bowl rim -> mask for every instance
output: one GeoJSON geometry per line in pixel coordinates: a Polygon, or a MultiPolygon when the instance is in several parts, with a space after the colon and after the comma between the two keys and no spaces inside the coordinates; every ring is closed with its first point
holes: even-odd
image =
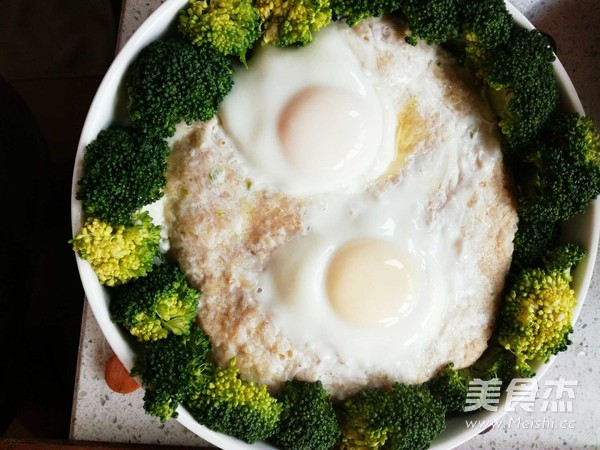
{"type": "MultiPolygon", "coordinates": [[[[161,37],[172,22],[178,11],[187,4],[187,0],[167,0],[144,21],[118,53],[105,75],[95,95],[85,120],[80,137],[74,164],[71,192],[71,216],[72,236],[76,235],[82,226],[84,215],[80,201],[75,198],[82,173],[82,160],[86,145],[95,139],[100,130],[107,128],[118,115],[116,97],[122,86],[125,73],[129,64],[142,49],[152,41],[161,37]]],[[[130,342],[130,337],[117,325],[111,322],[105,288],[101,286],[91,266],[75,253],[76,261],[86,298],[106,340],[122,363],[130,370],[134,366],[135,351],[130,342]]],[[[596,259],[600,228],[600,199],[596,199],[588,207],[585,213],[573,219],[572,227],[582,227],[585,242],[580,242],[587,251],[586,263],[579,265],[574,277],[578,303],[573,315],[573,325],[578,318],[590,284],[596,259]]],[[[185,408],[181,406],[177,409],[179,416],[176,420],[195,434],[214,445],[229,449],[275,449],[267,443],[259,442],[251,445],[229,436],[213,431],[197,422],[185,408]]],[[[446,420],[446,428],[432,443],[430,448],[438,450],[453,448],[467,441],[482,431],[478,428],[466,428],[464,417],[446,420]]],[[[553,64],[565,106],[581,114],[585,114],[582,105],[567,72],[557,58],[553,64]]],[[[506,399],[504,395],[496,412],[483,411],[469,416],[469,420],[480,420],[490,423],[499,421],[504,414],[506,399]]],[[[533,24],[509,2],[504,1],[516,24],[530,30],[534,28],[533,24]]],[[[535,379],[539,380],[553,364],[555,357],[537,367],[535,379]]]]}

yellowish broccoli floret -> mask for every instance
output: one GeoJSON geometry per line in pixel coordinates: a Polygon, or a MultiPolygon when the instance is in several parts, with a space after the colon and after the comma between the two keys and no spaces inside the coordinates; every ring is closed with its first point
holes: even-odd
{"type": "Polygon", "coordinates": [[[260,19],[258,11],[251,0],[213,0],[209,1],[195,0],[189,0],[189,6],[181,11],[179,18],[179,30],[196,45],[210,45],[224,55],[237,55],[244,62],[246,53],[260,37],[260,19]]]}
{"type": "Polygon", "coordinates": [[[144,212],[136,217],[132,226],[113,226],[97,218],[88,218],[78,235],[70,241],[79,256],[90,263],[100,282],[108,286],[116,286],[145,275],[152,270],[154,256],[158,253],[160,237],[160,227],[154,225],[148,213],[144,212]]]}
{"type": "Polygon", "coordinates": [[[265,385],[241,380],[239,371],[235,366],[235,357],[226,368],[217,367],[212,377],[186,404],[198,422],[205,425],[214,430],[228,434],[250,443],[267,438],[273,434],[281,413],[281,404],[267,392],[265,385]]]}
{"type": "Polygon", "coordinates": [[[572,276],[570,271],[585,255],[584,251],[576,245],[568,244],[550,253],[546,259],[544,267],[524,270],[516,277],[504,301],[500,314],[500,321],[498,331],[498,342],[516,356],[516,371],[522,376],[531,376],[535,374],[530,365],[533,360],[547,361],[552,355],[565,350],[570,343],[569,335],[572,331],[572,314],[576,304],[575,292],[571,287],[572,276]]]}
{"type": "Polygon", "coordinates": [[[163,328],[161,319],[158,317],[152,316],[145,312],[140,312],[135,316],[135,320],[138,325],[130,328],[131,334],[143,341],[155,341],[167,337],[169,333],[168,329],[163,328]]]}
{"type": "Polygon", "coordinates": [[[416,450],[428,448],[431,442],[445,427],[445,409],[442,403],[432,396],[426,385],[405,385],[396,382],[390,390],[365,389],[347,400],[338,408],[341,428],[340,450],[374,450],[381,449],[416,450]]]}
{"type": "Polygon", "coordinates": [[[154,341],[165,338],[171,333],[178,335],[187,334],[195,319],[200,293],[188,283],[185,274],[174,264],[164,263],[154,268],[149,275],[112,290],[110,307],[113,321],[124,325],[140,341],[154,341]]]}
{"type": "Polygon", "coordinates": [[[329,0],[257,0],[256,4],[264,24],[263,42],[281,47],[296,45],[303,46],[312,41],[312,33],[317,31],[329,24],[332,18],[332,11],[329,0]]]}

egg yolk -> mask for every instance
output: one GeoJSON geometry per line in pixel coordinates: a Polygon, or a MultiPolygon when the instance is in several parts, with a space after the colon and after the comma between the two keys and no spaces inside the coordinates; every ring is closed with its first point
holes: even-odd
{"type": "Polygon", "coordinates": [[[416,296],[413,268],[403,251],[393,243],[385,240],[366,239],[346,244],[333,254],[326,273],[325,284],[328,299],[335,312],[344,320],[356,325],[367,326],[379,325],[384,326],[392,325],[411,313],[415,306],[416,296]]]}
{"type": "Polygon", "coordinates": [[[313,86],[302,90],[291,98],[284,107],[279,117],[277,131],[279,140],[282,146],[282,154],[289,165],[298,172],[313,178],[340,181],[350,181],[365,170],[372,164],[381,140],[381,124],[376,123],[370,111],[370,106],[366,98],[358,93],[335,87],[313,86]]]}

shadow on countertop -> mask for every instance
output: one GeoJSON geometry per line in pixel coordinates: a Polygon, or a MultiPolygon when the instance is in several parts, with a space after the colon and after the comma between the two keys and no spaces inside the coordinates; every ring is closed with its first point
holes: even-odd
{"type": "Polygon", "coordinates": [[[92,98],[114,55],[121,0],[87,0],[83,2],[72,0],[5,0],[0,18],[0,193],[3,199],[0,248],[0,339],[4,346],[0,374],[0,437],[68,439],[83,300],[83,293],[76,268],[74,256],[68,244],[70,237],[70,195],[72,170],[80,132],[92,98]]]}

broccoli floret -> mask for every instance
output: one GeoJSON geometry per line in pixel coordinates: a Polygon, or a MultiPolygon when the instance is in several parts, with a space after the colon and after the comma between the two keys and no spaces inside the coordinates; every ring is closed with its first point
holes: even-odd
{"type": "Polygon", "coordinates": [[[307,382],[295,381],[287,381],[282,391],[276,395],[277,400],[282,404],[282,410],[278,426],[271,440],[280,448],[286,450],[324,450],[331,449],[338,440],[340,433],[337,418],[333,408],[330,394],[325,390],[321,382],[307,382]]]}
{"type": "Polygon", "coordinates": [[[545,257],[543,263],[547,271],[562,272],[565,277],[571,279],[571,270],[581,261],[585,258],[586,253],[580,246],[573,244],[565,244],[549,251],[545,257]]]}
{"type": "Polygon", "coordinates": [[[208,338],[198,326],[193,326],[188,334],[182,335],[171,334],[166,338],[146,345],[140,359],[132,371],[132,375],[139,375],[146,390],[144,398],[144,408],[147,413],[159,417],[163,423],[171,417],[177,418],[176,409],[180,403],[197,391],[208,381],[212,372],[212,366],[207,359],[211,346],[208,338]]]}
{"type": "Polygon", "coordinates": [[[144,405],[144,409],[147,414],[159,418],[163,423],[172,418],[177,418],[178,416],[176,410],[180,402],[179,396],[174,396],[166,389],[165,389],[158,386],[152,389],[148,388],[146,389],[143,397],[144,405]]]}
{"type": "Polygon", "coordinates": [[[487,55],[490,50],[508,41],[511,32],[512,22],[512,17],[508,11],[504,0],[465,0],[460,2],[461,35],[459,39],[464,42],[466,55],[477,66],[481,65],[483,59],[487,59],[487,55]]]}
{"type": "Polygon", "coordinates": [[[514,377],[515,356],[498,345],[490,345],[479,359],[471,366],[457,370],[453,363],[446,364],[427,384],[433,396],[437,398],[446,408],[446,413],[451,415],[464,412],[466,406],[469,383],[476,379],[488,381],[494,379],[499,379],[505,388],[514,377]]]}
{"type": "Polygon", "coordinates": [[[480,72],[487,84],[486,93],[492,107],[500,118],[499,127],[510,147],[519,148],[529,143],[539,132],[557,108],[559,93],[552,63],[555,57],[546,37],[535,30],[529,31],[513,25],[509,41],[493,49],[493,57],[487,58],[480,72]]]}
{"type": "Polygon", "coordinates": [[[359,448],[367,448],[378,449],[382,448],[386,442],[391,426],[386,419],[386,413],[389,408],[387,404],[389,402],[387,394],[381,391],[372,388],[368,388],[361,391],[356,395],[343,403],[339,411],[339,417],[341,429],[340,450],[347,450],[359,448]]]}
{"type": "Polygon", "coordinates": [[[79,182],[77,198],[83,202],[83,210],[91,216],[96,217],[113,225],[130,225],[132,221],[132,214],[142,207],[159,199],[163,194],[162,190],[166,184],[165,172],[167,167],[166,159],[170,150],[166,142],[159,138],[146,136],[131,129],[121,128],[113,128],[101,131],[95,140],[87,145],[83,161],[83,176],[79,182]]]}
{"type": "Polygon", "coordinates": [[[244,62],[246,53],[260,37],[261,33],[260,26],[260,17],[251,0],[190,0],[188,7],[181,10],[179,17],[179,31],[191,40],[194,45],[210,45],[224,55],[236,55],[244,62]]]}
{"type": "Polygon", "coordinates": [[[458,413],[464,411],[466,404],[469,383],[472,379],[469,372],[460,369],[456,369],[452,362],[447,364],[437,373],[435,377],[428,381],[427,384],[433,396],[439,399],[445,407],[447,414],[458,413]]]}
{"type": "Polygon", "coordinates": [[[588,205],[600,192],[600,136],[593,123],[591,118],[574,113],[570,114],[562,113],[553,118],[537,143],[523,154],[523,167],[517,171],[516,179],[519,190],[518,194],[520,215],[530,222],[553,222],[568,219],[576,214],[583,212],[588,205]]]}
{"type": "Polygon", "coordinates": [[[400,4],[400,10],[410,29],[411,34],[405,38],[410,45],[416,45],[419,39],[424,39],[429,45],[437,45],[458,37],[460,28],[459,15],[459,0],[403,0],[400,4]]]}
{"type": "Polygon", "coordinates": [[[198,120],[208,120],[215,115],[222,100],[233,86],[233,71],[231,63],[226,56],[209,46],[196,46],[182,38],[169,38],[155,41],[145,47],[129,68],[127,82],[127,90],[129,98],[128,110],[134,125],[146,133],[166,137],[173,135],[176,124],[182,120],[189,124],[198,120]]]}
{"type": "Polygon", "coordinates": [[[396,10],[400,4],[399,0],[377,0],[373,1],[363,0],[332,0],[331,5],[335,20],[345,20],[349,26],[353,26],[362,20],[369,17],[377,17],[396,10]]]}
{"type": "Polygon", "coordinates": [[[522,376],[533,376],[534,372],[530,365],[533,360],[547,361],[550,356],[565,350],[570,343],[569,335],[572,331],[571,317],[576,304],[575,294],[570,284],[572,280],[571,270],[585,255],[585,251],[573,244],[568,244],[553,251],[547,256],[543,267],[539,268],[525,269],[516,275],[510,286],[499,314],[498,342],[516,356],[516,371],[522,376]]]}
{"type": "Polygon", "coordinates": [[[251,381],[244,381],[240,379],[239,371],[235,366],[235,357],[226,368],[217,367],[211,375],[209,382],[205,384],[187,400],[186,405],[198,422],[214,430],[228,434],[249,443],[265,439],[272,435],[277,425],[281,411],[281,405],[268,392],[265,385],[255,383],[251,381]]]}
{"type": "Polygon", "coordinates": [[[133,218],[133,225],[129,226],[118,225],[114,227],[97,218],[89,217],[80,231],[70,242],[81,258],[89,262],[98,277],[100,283],[110,286],[116,286],[128,282],[133,279],[145,276],[152,270],[154,258],[158,253],[160,237],[160,227],[153,225],[152,220],[146,211],[133,218]]]}
{"type": "Polygon", "coordinates": [[[392,416],[391,421],[395,424],[391,429],[387,444],[388,448],[414,450],[424,449],[428,448],[430,444],[445,428],[445,409],[442,403],[433,397],[425,385],[416,385],[410,386],[396,383],[388,395],[392,398],[390,404],[393,408],[389,412],[392,416]]]}
{"type": "Polygon", "coordinates": [[[511,272],[519,271],[525,268],[531,268],[540,266],[544,257],[549,249],[553,248],[557,241],[559,228],[557,222],[536,221],[532,223],[520,218],[518,228],[513,241],[514,247],[512,258],[511,272]]]}
{"type": "Polygon", "coordinates": [[[305,46],[313,40],[313,33],[328,25],[332,17],[332,11],[328,0],[257,0],[256,5],[263,21],[263,41],[268,44],[272,44],[279,47],[294,46],[305,46]]]}
{"type": "Polygon", "coordinates": [[[171,333],[178,335],[188,333],[195,319],[200,293],[187,282],[185,274],[175,265],[167,263],[158,266],[147,276],[122,286],[117,287],[112,290],[110,308],[113,321],[123,325],[140,341],[153,341],[167,337],[171,333]]]}
{"type": "Polygon", "coordinates": [[[381,391],[373,389],[365,389],[352,398],[344,402],[339,412],[342,436],[340,442],[340,449],[355,449],[359,448],[378,449],[418,450],[427,448],[432,440],[445,428],[445,409],[441,402],[434,398],[425,385],[414,385],[410,386],[396,383],[390,391],[381,391]]]}

